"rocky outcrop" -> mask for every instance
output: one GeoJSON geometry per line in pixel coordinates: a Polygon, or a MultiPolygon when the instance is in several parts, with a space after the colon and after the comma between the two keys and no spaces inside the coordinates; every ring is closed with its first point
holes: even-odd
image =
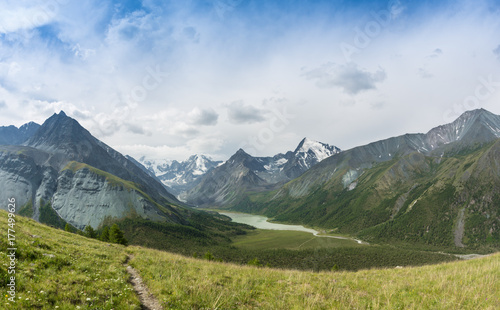
{"type": "Polygon", "coordinates": [[[87,168],[83,168],[74,172],[69,169],[64,170],[57,179],[57,190],[54,192],[52,200],[52,207],[58,214],[63,219],[78,228],[83,229],[86,225],[90,225],[95,228],[99,226],[106,218],[122,218],[128,215],[136,215],[156,221],[165,221],[167,217],[158,210],[153,201],[148,199],[138,191],[127,186],[125,182],[114,184],[106,180],[106,177],[93,172],[87,168]]]}

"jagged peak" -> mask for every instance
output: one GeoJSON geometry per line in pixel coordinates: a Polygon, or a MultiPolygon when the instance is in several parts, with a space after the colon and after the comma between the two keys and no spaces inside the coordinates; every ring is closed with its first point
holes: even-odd
{"type": "Polygon", "coordinates": [[[235,154],[236,155],[246,155],[250,156],[249,154],[245,152],[241,147],[235,154]]]}

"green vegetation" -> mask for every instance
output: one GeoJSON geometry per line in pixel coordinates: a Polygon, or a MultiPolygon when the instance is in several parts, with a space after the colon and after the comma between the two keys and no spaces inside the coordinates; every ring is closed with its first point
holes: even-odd
{"type": "MultiPolygon", "coordinates": [[[[266,268],[261,258],[251,257],[243,263],[261,267],[245,266],[216,262],[217,256],[213,253],[210,260],[189,258],[180,255],[134,246],[125,247],[121,245],[107,243],[48,227],[27,218],[16,216],[17,263],[16,268],[16,301],[2,303],[13,309],[114,309],[141,309],[139,301],[132,287],[124,264],[129,254],[133,258],[128,262],[141,274],[143,281],[166,309],[381,309],[497,309],[500,304],[500,254],[478,259],[420,267],[363,270],[356,272],[307,272],[266,268]]],[[[0,241],[0,251],[4,268],[0,268],[0,281],[3,287],[8,283],[7,265],[8,264],[6,239],[0,241]]],[[[7,213],[0,210],[0,225],[7,227],[7,213]]],[[[336,269],[336,263],[328,269],[336,269]]],[[[358,247],[368,249],[374,247],[358,247]]]]}
{"type": "Polygon", "coordinates": [[[130,247],[126,250],[134,256],[130,264],[141,271],[145,282],[166,309],[365,309],[496,309],[500,303],[500,255],[470,261],[444,264],[414,268],[365,270],[356,272],[324,272],[316,273],[240,266],[194,259],[168,253],[135,247],[130,247]]]}
{"type": "Polygon", "coordinates": [[[99,240],[106,242],[107,242],[111,239],[108,238],[110,237],[109,234],[109,228],[110,227],[106,226],[102,229],[102,231],[99,237],[99,240]]]}
{"type": "MultiPolygon", "coordinates": [[[[84,230],[83,232],[84,236],[88,237],[89,238],[97,238],[97,234],[93,228],[89,225],[87,225],[84,230]]],[[[122,244],[120,242],[116,242],[114,243],[118,243],[122,244]]],[[[65,229],[66,231],[66,228],[65,229]]],[[[123,233],[122,234],[123,236],[123,233]]]]}
{"type": "Polygon", "coordinates": [[[431,249],[440,248],[452,251],[458,251],[455,235],[461,235],[456,229],[460,210],[465,209],[464,224],[465,230],[460,237],[467,250],[483,252],[492,252],[500,250],[500,220],[498,208],[500,204],[500,176],[497,167],[490,167],[500,153],[500,139],[495,142],[461,152],[450,152],[444,157],[426,156],[417,152],[380,163],[374,163],[372,167],[360,170],[355,188],[345,188],[344,177],[350,169],[348,154],[345,159],[340,158],[335,169],[329,166],[322,170],[316,169],[317,175],[312,176],[307,173],[288,183],[277,191],[260,193],[248,193],[232,206],[232,210],[265,215],[279,222],[313,226],[359,237],[370,242],[396,244],[431,249]],[[326,178],[328,171],[333,174],[326,178]],[[307,196],[303,191],[308,187],[307,196]]]}
{"type": "Polygon", "coordinates": [[[20,210],[19,209],[19,214],[26,217],[32,218],[34,214],[33,205],[31,198],[26,205],[22,206],[20,210]]]}
{"type": "Polygon", "coordinates": [[[353,240],[338,239],[327,237],[316,237],[310,233],[298,231],[272,230],[263,230],[259,229],[237,237],[233,238],[233,245],[239,248],[248,250],[255,249],[261,250],[278,249],[278,248],[294,250],[325,248],[352,247],[364,246],[353,240]]]}
{"type": "MultiPolygon", "coordinates": [[[[109,244],[101,242],[61,230],[57,230],[20,216],[16,216],[15,230],[16,244],[16,303],[8,301],[4,291],[1,295],[4,299],[1,304],[8,309],[74,309],[131,309],[140,309],[140,303],[132,287],[128,282],[128,275],[123,265],[126,258],[125,249],[122,245],[109,244]]],[[[0,270],[0,284],[4,289],[10,277],[6,269],[9,264],[7,239],[5,235],[0,241],[0,252],[2,268],[0,270]]],[[[7,212],[1,210],[0,215],[0,224],[7,229],[7,212]]]]}
{"type": "Polygon", "coordinates": [[[117,224],[114,224],[109,230],[109,241],[113,243],[121,244],[126,246],[128,243],[128,242],[125,238],[123,233],[120,229],[117,224]]]}
{"type": "Polygon", "coordinates": [[[40,214],[39,221],[42,223],[52,226],[56,228],[64,229],[67,223],[67,222],[62,219],[54,210],[51,206],[50,202],[45,203],[43,200],[40,200],[40,214]]]}
{"type": "Polygon", "coordinates": [[[247,226],[226,221],[224,225],[208,224],[210,217],[200,214],[198,219],[192,218],[192,226],[155,222],[139,219],[126,219],[116,222],[123,231],[130,245],[138,245],[180,254],[190,257],[209,257],[215,260],[244,265],[256,257],[263,265],[279,268],[306,270],[330,270],[335,263],[342,270],[357,270],[371,268],[430,264],[457,259],[452,256],[409,249],[401,249],[388,246],[369,246],[361,245],[349,240],[342,240],[324,237],[314,237],[307,233],[287,231],[268,231],[252,230],[247,234],[242,228],[247,226]],[[199,226],[201,222],[206,225],[214,226],[199,226]]]}

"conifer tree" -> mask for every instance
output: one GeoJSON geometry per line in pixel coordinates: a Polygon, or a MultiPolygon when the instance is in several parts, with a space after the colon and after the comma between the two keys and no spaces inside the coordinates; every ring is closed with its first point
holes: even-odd
{"type": "Polygon", "coordinates": [[[107,226],[105,226],[102,231],[99,239],[102,241],[107,242],[109,242],[110,241],[109,236],[109,227],[107,226]]]}
{"type": "Polygon", "coordinates": [[[89,238],[96,238],[97,236],[97,235],[94,229],[89,225],[87,225],[84,230],[84,235],[89,238]]]}
{"type": "Polygon", "coordinates": [[[128,242],[125,238],[122,231],[120,229],[117,224],[113,224],[109,231],[109,238],[110,242],[121,244],[126,246],[128,243],[128,242]]]}
{"type": "Polygon", "coordinates": [[[73,234],[73,229],[71,227],[67,222],[64,229],[64,230],[68,232],[72,232],[73,234]]]}

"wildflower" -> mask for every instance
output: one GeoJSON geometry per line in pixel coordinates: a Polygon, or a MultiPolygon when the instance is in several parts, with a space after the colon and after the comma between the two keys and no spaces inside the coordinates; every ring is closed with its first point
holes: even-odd
{"type": "Polygon", "coordinates": [[[87,301],[90,301],[92,299],[90,298],[86,298],[87,301]]]}

